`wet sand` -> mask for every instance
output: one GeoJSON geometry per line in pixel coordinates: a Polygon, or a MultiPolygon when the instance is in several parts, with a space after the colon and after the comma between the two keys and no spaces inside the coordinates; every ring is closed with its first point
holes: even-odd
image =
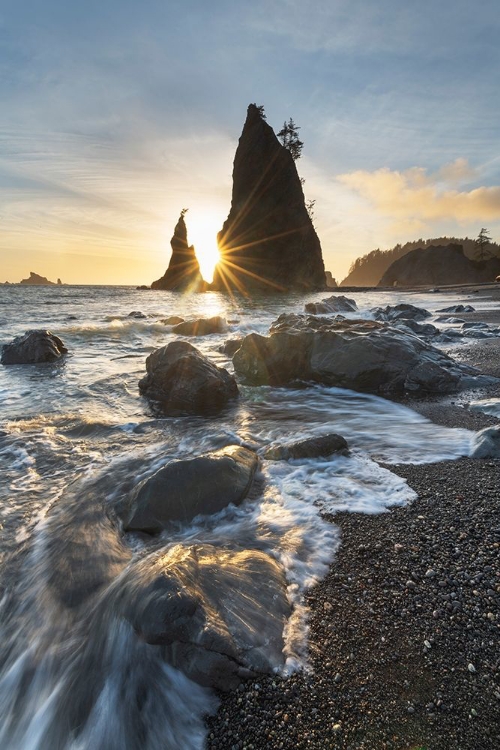
{"type": "MultiPolygon", "coordinates": [[[[387,467],[406,479],[419,496],[413,504],[375,516],[342,513],[328,518],[341,528],[342,544],[328,575],[309,593],[311,670],[286,678],[265,678],[242,685],[238,692],[222,696],[219,713],[209,721],[208,749],[333,749],[496,750],[500,745],[500,460],[462,460],[417,466],[403,465],[387,467]]],[[[405,403],[439,424],[478,430],[499,420],[468,409],[468,400],[486,395],[500,397],[500,387],[496,384],[483,391],[405,403]]],[[[454,356],[479,368],[483,373],[500,376],[500,339],[489,339],[452,351],[454,356]]],[[[500,302],[500,284],[491,291],[500,302]]]]}

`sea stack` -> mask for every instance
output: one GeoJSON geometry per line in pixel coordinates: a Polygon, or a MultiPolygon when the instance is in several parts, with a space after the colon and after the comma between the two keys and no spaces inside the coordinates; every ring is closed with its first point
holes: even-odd
{"type": "Polygon", "coordinates": [[[206,284],[201,275],[198,261],[195,254],[194,246],[188,246],[186,224],[184,218],[187,209],[183,209],[177,222],[171,242],[172,254],[168,268],[163,277],[152,283],[150,288],[162,290],[198,292],[205,290],[206,284]]]}
{"type": "Polygon", "coordinates": [[[216,267],[212,288],[243,293],[266,292],[310,291],[324,289],[326,282],[320,242],[306,208],[302,186],[292,155],[278,140],[273,130],[267,123],[261,107],[250,103],[234,160],[231,210],[218,237],[221,260],[216,267]]]}

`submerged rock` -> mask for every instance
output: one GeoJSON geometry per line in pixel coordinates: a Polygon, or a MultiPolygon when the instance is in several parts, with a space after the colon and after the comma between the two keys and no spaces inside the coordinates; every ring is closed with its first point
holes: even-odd
{"type": "Polygon", "coordinates": [[[249,493],[258,464],[257,454],[246,448],[239,446],[230,446],[206,455],[190,459],[172,461],[138,486],[132,496],[128,507],[125,512],[124,525],[125,530],[138,530],[150,533],[158,533],[172,521],[188,522],[198,514],[213,514],[230,504],[239,505],[249,493]]]}
{"type": "Polygon", "coordinates": [[[215,333],[221,333],[227,331],[227,322],[222,316],[215,316],[214,317],[205,319],[199,319],[181,322],[172,329],[172,332],[182,335],[193,336],[198,336],[209,335],[215,333]]]}
{"type": "Polygon", "coordinates": [[[315,437],[285,445],[278,445],[270,448],[265,452],[264,457],[269,460],[283,460],[305,458],[326,457],[338,452],[345,453],[348,449],[347,441],[340,435],[333,433],[327,435],[315,437]]]}
{"type": "Polygon", "coordinates": [[[250,104],[234,160],[231,210],[218,237],[221,259],[216,267],[212,288],[222,291],[234,291],[243,293],[262,292],[272,293],[294,290],[306,291],[324,289],[326,282],[320,243],[306,207],[300,179],[290,151],[280,144],[272,129],[266,122],[261,109],[254,104],[250,104]]]}
{"type": "Polygon", "coordinates": [[[152,283],[150,288],[155,290],[188,291],[198,292],[203,290],[207,287],[201,275],[198,261],[196,257],[194,246],[189,246],[187,239],[187,230],[184,217],[186,211],[182,210],[171,240],[172,254],[168,268],[163,277],[152,283]]]}
{"type": "Polygon", "coordinates": [[[218,367],[186,341],[175,341],[153,352],[146,360],[147,375],[139,381],[139,388],[144,395],[159,403],[164,413],[168,415],[191,414],[208,414],[217,412],[231,400],[238,397],[238,389],[235,379],[223,368],[218,367]]]}
{"type": "Polygon", "coordinates": [[[330,298],[324,299],[320,302],[316,303],[312,302],[305,305],[305,309],[306,313],[318,315],[342,312],[354,312],[358,309],[355,300],[346,297],[342,295],[338,296],[333,295],[330,298]]]}
{"type": "Polygon", "coordinates": [[[480,431],[473,437],[471,457],[474,458],[500,458],[500,426],[491,426],[480,431]]]}
{"type": "Polygon", "coordinates": [[[184,322],[184,318],[177,316],[174,315],[160,320],[161,323],[165,325],[169,325],[171,326],[179,324],[184,322]]]}
{"type": "Polygon", "coordinates": [[[177,545],[153,559],[148,558],[136,565],[131,582],[132,596],[127,598],[125,616],[142,639],[151,644],[162,645],[165,659],[197,683],[226,691],[233,689],[244,679],[261,674],[270,674],[284,666],[284,650],[283,629],[291,611],[286,592],[286,582],[283,569],[271,556],[256,550],[235,551],[205,544],[188,547],[177,545]]]}
{"type": "Polygon", "coordinates": [[[246,336],[233,358],[236,374],[245,382],[252,385],[285,385],[298,381],[308,380],[329,385],[382,394],[397,394],[406,391],[447,393],[459,390],[463,376],[476,374],[475,370],[456,362],[445,354],[416,336],[378,322],[361,320],[330,321],[312,316],[282,316],[281,322],[273,323],[271,336],[265,337],[254,333],[246,336]]]}
{"type": "Polygon", "coordinates": [[[133,311],[128,314],[128,317],[139,319],[144,319],[148,317],[143,313],[140,311],[133,311]]]}
{"type": "Polygon", "coordinates": [[[53,362],[59,359],[67,353],[67,349],[60,338],[45,330],[35,330],[28,331],[24,334],[15,338],[12,342],[3,346],[1,359],[1,363],[5,365],[22,364],[32,364],[53,362]]]}

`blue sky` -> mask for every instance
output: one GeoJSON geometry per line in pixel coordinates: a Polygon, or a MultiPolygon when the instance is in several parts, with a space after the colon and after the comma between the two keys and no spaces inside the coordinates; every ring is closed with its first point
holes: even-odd
{"type": "Polygon", "coordinates": [[[298,165],[307,198],[316,200],[315,221],[327,267],[341,279],[354,258],[376,247],[387,248],[400,241],[443,234],[475,236],[483,225],[500,241],[500,11],[497,0],[428,2],[310,0],[255,0],[251,2],[184,0],[109,1],[78,3],[1,0],[0,15],[0,250],[3,280],[17,281],[32,270],[73,283],[148,283],[163,274],[170,255],[169,239],[181,208],[188,207],[188,232],[201,254],[229,211],[233,157],[249,101],[265,105],[268,121],[277,131],[290,116],[300,125],[305,148],[298,165]]]}

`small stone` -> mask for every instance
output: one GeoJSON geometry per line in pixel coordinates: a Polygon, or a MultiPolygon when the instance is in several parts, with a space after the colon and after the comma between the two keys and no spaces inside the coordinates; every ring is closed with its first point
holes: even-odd
{"type": "Polygon", "coordinates": [[[476,670],[475,666],[471,663],[469,663],[467,667],[469,672],[471,673],[475,673],[476,671],[476,670]]]}
{"type": "Polygon", "coordinates": [[[338,672],[335,676],[334,681],[335,683],[339,683],[341,680],[341,674],[339,673],[338,672]]]}
{"type": "Polygon", "coordinates": [[[414,589],[416,586],[415,582],[412,580],[410,579],[406,581],[406,588],[410,589],[414,589]]]}
{"type": "Polygon", "coordinates": [[[432,569],[428,569],[425,574],[426,579],[427,578],[431,578],[435,577],[436,573],[437,572],[432,569]]]}
{"type": "Polygon", "coordinates": [[[429,640],[424,640],[424,645],[427,649],[431,649],[432,646],[429,640]]]}

